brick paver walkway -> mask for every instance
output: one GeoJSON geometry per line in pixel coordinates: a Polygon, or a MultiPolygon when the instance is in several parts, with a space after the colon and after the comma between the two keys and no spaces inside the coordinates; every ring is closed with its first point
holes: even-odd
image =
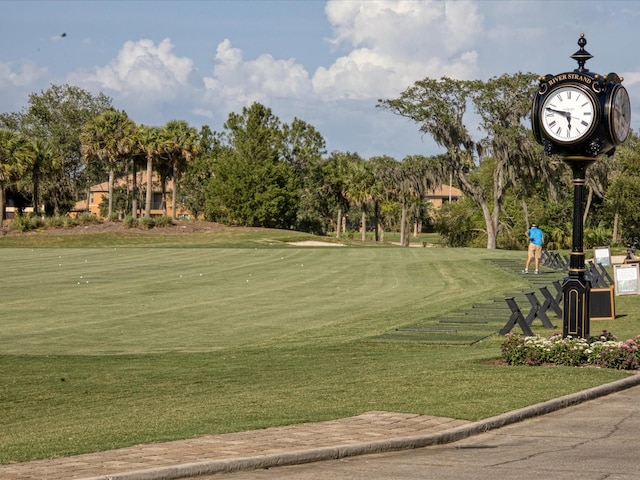
{"type": "Polygon", "coordinates": [[[281,454],[293,454],[325,448],[345,446],[432,434],[464,425],[469,422],[441,417],[375,411],[344,419],[204,437],[187,440],[134,446],[115,450],[55,459],[8,465],[0,465],[0,478],[4,480],[46,480],[115,479],[132,480],[181,478],[186,470],[183,466],[188,466],[195,473],[211,473],[211,467],[214,463],[220,471],[228,470],[230,461],[234,462],[232,469],[237,469],[242,460],[281,454]]]}

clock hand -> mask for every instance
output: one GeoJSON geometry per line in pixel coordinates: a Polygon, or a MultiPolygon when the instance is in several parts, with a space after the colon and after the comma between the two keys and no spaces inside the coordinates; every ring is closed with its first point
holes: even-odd
{"type": "Polygon", "coordinates": [[[569,112],[562,111],[548,107],[546,107],[546,109],[554,113],[560,114],[560,115],[565,117],[568,121],[570,121],[571,115],[569,112]]]}

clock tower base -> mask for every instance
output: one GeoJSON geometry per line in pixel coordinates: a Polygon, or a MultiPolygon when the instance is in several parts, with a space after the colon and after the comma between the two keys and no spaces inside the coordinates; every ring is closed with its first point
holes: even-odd
{"type": "Polygon", "coordinates": [[[588,338],[590,335],[589,306],[591,283],[582,276],[582,278],[574,278],[570,277],[566,278],[562,286],[564,299],[563,310],[563,337],[570,337],[588,338]]]}

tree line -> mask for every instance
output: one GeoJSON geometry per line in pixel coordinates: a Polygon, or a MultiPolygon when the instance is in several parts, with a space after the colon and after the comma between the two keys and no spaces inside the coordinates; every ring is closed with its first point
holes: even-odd
{"type": "MultiPolygon", "coordinates": [[[[537,83],[536,75],[519,73],[480,81],[464,81],[447,78],[419,80],[394,99],[379,99],[377,107],[415,121],[421,134],[430,136],[445,152],[435,156],[412,155],[399,160],[384,155],[365,159],[355,152],[327,152],[324,137],[311,125],[297,117],[289,124],[281,122],[269,108],[257,102],[229,115],[221,132],[215,132],[205,125],[199,131],[183,120],[171,120],[163,126],[138,125],[111,104],[111,99],[102,94],[95,96],[75,86],[62,85],[29,96],[29,105],[20,112],[0,114],[0,209],[4,220],[6,192],[18,207],[32,205],[37,215],[65,215],[79,200],[88,196],[89,186],[107,181],[110,189],[104,215],[111,219],[127,210],[133,216],[151,216],[152,191],[161,188],[163,200],[171,193],[174,220],[178,204],[189,211],[194,217],[227,224],[290,229],[340,236],[349,228],[359,229],[362,240],[373,230],[376,240],[384,240],[384,231],[399,231],[402,245],[409,245],[410,231],[424,224],[442,234],[448,244],[509,248],[521,248],[524,230],[534,221],[544,227],[552,246],[563,248],[571,244],[571,178],[569,169],[560,159],[544,155],[527,124],[537,83]],[[464,193],[463,199],[433,211],[427,199],[429,192],[443,184],[453,184],[464,193]],[[124,202],[117,202],[116,178],[145,170],[147,182],[128,191],[124,202]],[[168,179],[174,187],[167,192],[168,179]]],[[[638,135],[634,134],[610,157],[602,157],[588,171],[585,234],[586,245],[639,237],[637,205],[640,188],[638,135]]]]}

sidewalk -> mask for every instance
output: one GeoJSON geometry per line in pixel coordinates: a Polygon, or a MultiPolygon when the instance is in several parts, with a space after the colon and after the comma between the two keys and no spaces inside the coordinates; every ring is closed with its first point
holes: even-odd
{"type": "Polygon", "coordinates": [[[296,464],[368,454],[410,449],[452,442],[536,416],[558,410],[615,392],[640,385],[640,375],[636,374],[619,381],[476,422],[469,422],[441,417],[383,412],[370,412],[354,417],[339,420],[204,437],[187,440],[155,444],[149,444],[109,451],[63,458],[0,466],[0,478],[7,480],[67,480],[71,479],[114,480],[159,480],[185,478],[235,471],[296,464]]]}

